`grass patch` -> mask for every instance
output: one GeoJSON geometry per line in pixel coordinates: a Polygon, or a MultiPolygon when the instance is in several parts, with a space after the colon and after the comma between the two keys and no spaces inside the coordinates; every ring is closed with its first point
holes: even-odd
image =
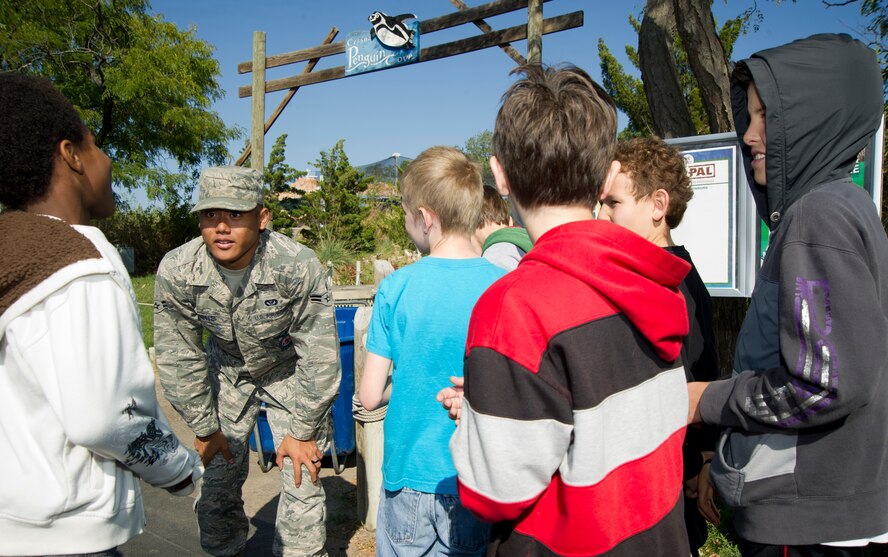
{"type": "Polygon", "coordinates": [[[138,304],[141,319],[143,340],[146,348],[153,346],[153,301],[155,278],[154,274],[149,275],[133,276],[132,281],[138,304]]]}
{"type": "Polygon", "coordinates": [[[708,538],[703,547],[701,547],[699,553],[701,557],[740,557],[741,553],[734,543],[724,531],[716,527],[711,524],[707,523],[708,534],[708,538]]]}

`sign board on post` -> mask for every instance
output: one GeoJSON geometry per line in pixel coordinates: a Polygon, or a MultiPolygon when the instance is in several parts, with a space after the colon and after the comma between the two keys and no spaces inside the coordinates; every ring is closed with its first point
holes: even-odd
{"type": "Polygon", "coordinates": [[[753,199],[747,187],[744,173],[740,171],[742,164],[739,142],[734,132],[666,140],[681,151],[685,158],[694,194],[681,223],[671,234],[675,242],[686,247],[711,295],[729,297],[750,296],[758,267],[756,243],[757,218],[753,199]]]}
{"type": "MultiPolygon", "coordinates": [[[[375,23],[373,31],[356,31],[349,34],[346,41],[347,62],[345,66],[345,75],[347,76],[409,64],[419,61],[420,47],[420,34],[419,21],[415,19],[408,24],[397,22],[400,35],[393,35],[383,23],[375,23]]],[[[375,11],[371,18],[378,14],[383,18],[390,20],[396,19],[375,11]]]]}
{"type": "MultiPolygon", "coordinates": [[[[671,139],[665,142],[675,145],[685,157],[694,194],[679,227],[672,231],[673,241],[686,247],[711,295],[729,297],[750,296],[768,244],[769,229],[759,217],[744,173],[740,144],[735,132],[671,139]]],[[[866,148],[863,160],[853,167],[851,179],[870,194],[877,208],[881,213],[882,197],[882,147],[884,135],[884,121],[866,148]]]]}

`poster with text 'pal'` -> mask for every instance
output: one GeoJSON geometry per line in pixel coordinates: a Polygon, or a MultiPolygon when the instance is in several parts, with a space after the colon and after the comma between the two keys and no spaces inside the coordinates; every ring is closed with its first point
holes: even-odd
{"type": "Polygon", "coordinates": [[[694,194],[688,205],[685,218],[672,233],[674,242],[687,248],[702,279],[711,288],[735,288],[736,240],[735,204],[737,183],[736,174],[737,147],[732,146],[682,150],[694,194]]]}

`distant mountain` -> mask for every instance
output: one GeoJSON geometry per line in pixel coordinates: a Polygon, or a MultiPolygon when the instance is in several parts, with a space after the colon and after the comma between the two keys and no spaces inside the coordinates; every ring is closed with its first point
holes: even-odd
{"type": "Polygon", "coordinates": [[[372,176],[377,181],[392,184],[396,184],[398,181],[399,174],[408,163],[414,159],[400,156],[398,157],[391,156],[386,159],[360,166],[354,167],[368,176],[372,176]],[[400,166],[400,170],[395,169],[400,166]]]}

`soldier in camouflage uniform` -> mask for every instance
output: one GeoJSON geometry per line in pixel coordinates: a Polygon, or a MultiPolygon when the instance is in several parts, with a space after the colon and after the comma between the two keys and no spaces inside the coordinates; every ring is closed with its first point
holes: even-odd
{"type": "Polygon", "coordinates": [[[237,555],[245,546],[248,526],[240,493],[248,471],[248,436],[257,420],[260,401],[264,401],[277,452],[281,486],[276,526],[274,555],[325,555],[325,494],[318,478],[321,457],[329,442],[330,408],[340,382],[339,349],[330,283],[313,251],[278,233],[265,230],[271,215],[262,205],[261,175],[255,170],[230,167],[207,168],[200,176],[198,211],[202,236],[168,253],[159,265],[155,291],[154,328],[157,365],[164,394],[196,434],[195,445],[207,468],[197,508],[202,547],[210,554],[220,556],[237,555]],[[202,341],[204,330],[210,334],[205,346],[202,341]]]}

